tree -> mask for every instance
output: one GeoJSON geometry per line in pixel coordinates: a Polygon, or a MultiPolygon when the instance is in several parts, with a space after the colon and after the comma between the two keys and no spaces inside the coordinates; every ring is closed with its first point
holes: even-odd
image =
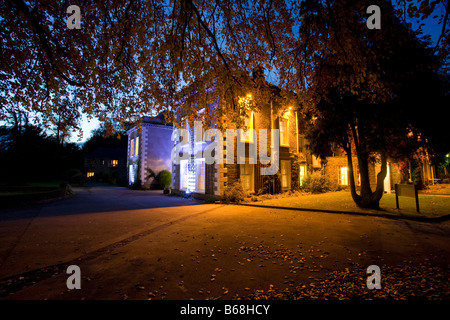
{"type": "MultiPolygon", "coordinates": [[[[198,93],[189,107],[197,106],[192,114],[208,101],[224,105],[237,102],[239,96],[246,93],[247,77],[258,65],[268,70],[274,70],[273,74],[283,88],[302,94],[307,88],[308,66],[302,52],[311,50],[303,45],[320,35],[311,28],[312,33],[303,33],[298,30],[317,13],[317,8],[329,9],[335,1],[311,1],[275,0],[242,2],[235,0],[213,1],[180,0],[170,1],[108,0],[100,2],[89,0],[78,3],[81,13],[81,29],[67,29],[67,2],[50,0],[30,2],[22,0],[11,0],[0,3],[0,33],[3,40],[0,52],[2,71],[0,75],[0,109],[12,101],[29,111],[38,112],[44,119],[77,119],[72,116],[74,112],[82,112],[106,122],[112,118],[119,120],[135,120],[142,114],[157,113],[174,105],[175,96],[185,84],[196,84],[198,93]],[[214,94],[207,93],[207,88],[213,88],[214,94]]],[[[420,6],[398,0],[395,14],[409,20],[423,20],[437,14],[440,20],[442,31],[436,46],[440,54],[448,58],[448,1],[423,1],[420,6]]],[[[345,2],[361,12],[372,3],[361,1],[345,2]]],[[[328,11],[332,26],[348,19],[328,11]]],[[[341,46],[346,47],[346,41],[341,41],[341,46]]]]}
{"type": "Polygon", "coordinates": [[[0,127],[0,165],[1,169],[0,182],[15,183],[52,181],[65,179],[65,173],[70,169],[81,169],[83,165],[81,153],[78,147],[74,144],[66,143],[61,145],[54,136],[50,136],[43,132],[41,128],[20,120],[17,124],[0,127]]]}
{"type": "Polygon", "coordinates": [[[448,91],[445,78],[438,72],[441,66],[440,62],[423,42],[396,17],[394,8],[387,1],[380,1],[383,25],[382,30],[369,30],[361,20],[365,7],[365,1],[358,1],[360,11],[354,8],[355,1],[341,1],[331,3],[305,3],[305,14],[300,32],[319,35],[300,44],[306,48],[303,58],[313,70],[310,71],[308,92],[303,96],[312,101],[311,107],[306,113],[312,121],[308,134],[313,152],[324,158],[330,155],[332,144],[336,144],[344,150],[347,156],[349,172],[349,183],[353,199],[359,207],[379,209],[379,201],[383,194],[383,182],[386,175],[387,157],[400,158],[409,156],[420,147],[438,148],[436,141],[443,138],[443,126],[436,126],[442,130],[430,130],[439,123],[436,114],[442,107],[448,91]],[[380,156],[381,170],[377,175],[376,190],[372,191],[369,179],[369,162],[378,155],[380,156]],[[353,169],[353,156],[357,157],[362,191],[357,195],[353,169]]]}
{"type": "MultiPolygon", "coordinates": [[[[335,104],[352,103],[353,108],[370,105],[386,108],[393,95],[401,96],[401,88],[396,87],[397,76],[389,77],[391,63],[401,75],[402,61],[385,59],[378,66],[379,56],[388,57],[393,43],[410,42],[412,24],[408,26],[412,19],[422,22],[443,8],[440,14],[441,32],[433,52],[440,55],[444,68],[448,66],[449,18],[449,1],[422,1],[418,7],[413,1],[395,1],[393,7],[389,1],[285,0],[249,1],[227,0],[215,1],[180,0],[168,1],[108,0],[99,3],[89,0],[80,5],[82,19],[81,30],[66,28],[66,1],[45,0],[33,2],[14,0],[0,3],[1,20],[0,31],[3,41],[0,48],[2,69],[0,76],[0,108],[4,108],[10,100],[27,110],[40,112],[51,119],[58,115],[58,97],[67,97],[75,107],[104,121],[136,120],[139,115],[178,107],[190,117],[203,117],[205,122],[225,115],[254,84],[248,75],[261,65],[272,76],[284,93],[293,91],[298,98],[299,105],[319,114],[326,101],[333,99],[335,104]],[[381,30],[368,31],[365,24],[367,7],[374,4],[380,5],[383,17],[381,30]],[[198,112],[206,106],[218,104],[213,112],[198,112]],[[386,36],[391,45],[384,49],[376,44],[387,43],[386,36]],[[180,92],[187,99],[179,103],[180,92]]],[[[354,126],[358,135],[361,129],[364,137],[370,136],[371,121],[364,128],[363,123],[354,126]]],[[[268,100],[263,90],[254,96],[256,107],[268,100]]],[[[369,142],[355,140],[362,151],[369,142]]],[[[405,56],[397,51],[396,57],[405,56]]],[[[421,35],[420,27],[415,34],[421,35]]]]}
{"type": "Polygon", "coordinates": [[[90,153],[99,148],[120,148],[127,149],[128,141],[126,131],[119,131],[117,128],[114,133],[109,133],[107,128],[102,126],[94,130],[93,131],[90,137],[83,145],[82,149],[85,155],[90,153]]]}

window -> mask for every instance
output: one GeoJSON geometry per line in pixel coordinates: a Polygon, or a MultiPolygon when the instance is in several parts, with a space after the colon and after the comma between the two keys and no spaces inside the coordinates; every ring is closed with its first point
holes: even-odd
{"type": "Polygon", "coordinates": [[[242,186],[245,191],[253,192],[254,190],[254,165],[250,164],[241,164],[240,167],[240,178],[242,186]]]}
{"type": "Polygon", "coordinates": [[[139,153],[139,137],[137,136],[135,140],[135,151],[134,155],[138,155],[139,153]]]}
{"type": "Polygon", "coordinates": [[[298,145],[299,149],[298,152],[301,153],[305,153],[306,150],[305,145],[305,141],[306,143],[304,135],[299,135],[299,138],[298,136],[299,141],[298,145]]]}
{"type": "Polygon", "coordinates": [[[304,165],[300,165],[299,168],[299,181],[301,187],[306,177],[306,166],[304,165]]]}
{"type": "Polygon", "coordinates": [[[248,134],[244,136],[243,132],[241,134],[241,138],[240,136],[241,141],[252,143],[254,142],[254,138],[253,131],[248,131],[255,128],[254,125],[254,115],[253,111],[251,111],[249,117],[245,117],[244,122],[244,128],[242,128],[244,132],[245,131],[248,134]]]}
{"type": "Polygon", "coordinates": [[[340,167],[339,170],[339,185],[348,185],[348,168],[346,167],[340,167]]]}
{"type": "Polygon", "coordinates": [[[280,118],[279,121],[279,129],[280,141],[280,145],[284,146],[288,146],[289,145],[288,136],[288,120],[284,118],[280,118]]]}
{"type": "Polygon", "coordinates": [[[133,184],[135,181],[135,172],[134,167],[135,166],[131,165],[129,167],[129,184],[133,184]]]}
{"type": "Polygon", "coordinates": [[[130,156],[132,157],[134,154],[134,139],[132,139],[130,145],[130,156]]]}
{"type": "Polygon", "coordinates": [[[289,160],[282,160],[280,161],[281,177],[281,185],[282,189],[290,189],[291,187],[291,161],[289,160]]]}
{"type": "Polygon", "coordinates": [[[313,155],[312,158],[312,164],[314,168],[319,168],[321,167],[319,157],[313,155]]]}
{"type": "Polygon", "coordinates": [[[180,160],[180,190],[186,190],[188,186],[188,179],[189,171],[188,169],[189,161],[186,159],[182,160],[180,160]]]}
{"type": "Polygon", "coordinates": [[[89,178],[93,177],[95,173],[93,172],[87,172],[87,178],[89,178]]]}
{"type": "Polygon", "coordinates": [[[205,159],[203,158],[201,159],[195,159],[195,165],[196,181],[196,185],[195,190],[198,192],[205,192],[205,159]]]}

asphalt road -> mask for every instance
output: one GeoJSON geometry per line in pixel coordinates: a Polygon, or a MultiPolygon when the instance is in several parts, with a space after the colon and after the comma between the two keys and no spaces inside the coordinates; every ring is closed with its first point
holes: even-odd
{"type": "MultiPolygon", "coordinates": [[[[383,267],[397,267],[406,266],[410,269],[425,263],[448,273],[450,258],[450,222],[429,223],[341,214],[281,210],[230,205],[204,204],[198,201],[162,195],[162,191],[134,191],[122,188],[99,186],[75,189],[77,195],[70,199],[37,206],[0,210],[0,291],[2,299],[230,299],[247,296],[257,291],[275,287],[280,289],[305,284],[311,285],[315,282],[325,279],[333,272],[379,264],[383,276],[383,267]],[[66,283],[69,276],[65,271],[69,265],[79,265],[81,273],[81,289],[68,289],[66,283]]],[[[360,280],[365,282],[367,276],[363,273],[360,280]]]]}

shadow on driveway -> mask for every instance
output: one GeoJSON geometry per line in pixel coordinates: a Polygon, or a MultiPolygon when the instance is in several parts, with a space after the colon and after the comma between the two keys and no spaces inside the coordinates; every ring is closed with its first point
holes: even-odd
{"type": "Polygon", "coordinates": [[[181,207],[204,204],[203,201],[172,196],[164,195],[162,190],[131,190],[127,188],[104,185],[94,185],[86,187],[74,187],[75,196],[69,199],[47,203],[0,210],[0,221],[4,221],[22,219],[27,219],[37,215],[41,217],[72,215],[90,213],[98,213],[103,212],[137,210],[158,208],[181,207]]]}

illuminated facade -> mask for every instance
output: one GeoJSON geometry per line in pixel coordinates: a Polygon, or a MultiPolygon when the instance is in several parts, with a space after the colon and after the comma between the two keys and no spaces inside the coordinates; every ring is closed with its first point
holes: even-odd
{"type": "Polygon", "coordinates": [[[164,120],[156,117],[144,117],[142,121],[128,131],[127,167],[128,185],[133,185],[138,184],[143,187],[147,188],[151,188],[155,182],[153,178],[148,178],[149,174],[147,169],[151,169],[156,175],[163,170],[171,171],[171,145],[170,140],[173,128],[172,124],[165,124],[164,120]]]}

